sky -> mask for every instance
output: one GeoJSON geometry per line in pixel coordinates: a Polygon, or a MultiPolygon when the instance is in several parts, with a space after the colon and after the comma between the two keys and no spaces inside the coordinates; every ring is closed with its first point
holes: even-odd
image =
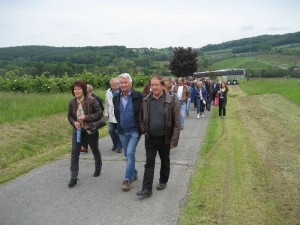
{"type": "Polygon", "coordinates": [[[237,0],[133,0],[0,0],[0,47],[8,47],[30,45],[42,45],[62,47],[108,46],[112,45],[125,46],[129,48],[140,48],[145,47],[150,48],[185,47],[199,48],[209,44],[218,44],[228,41],[268,34],[281,34],[292,33],[300,31],[300,0],[249,0],[245,1],[237,0]]]}

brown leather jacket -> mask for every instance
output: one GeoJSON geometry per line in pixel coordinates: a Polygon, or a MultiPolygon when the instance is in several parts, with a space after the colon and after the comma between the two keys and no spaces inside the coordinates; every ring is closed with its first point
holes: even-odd
{"type": "MultiPolygon", "coordinates": [[[[90,96],[85,96],[82,105],[85,117],[85,121],[83,123],[83,128],[88,130],[91,128],[90,127],[89,123],[101,119],[103,115],[103,113],[101,109],[99,104],[95,98],[90,96]]],[[[78,105],[76,99],[77,98],[74,98],[70,100],[69,104],[68,115],[68,119],[69,123],[73,126],[73,132],[76,132],[76,129],[73,123],[77,121],[77,113],[78,105]]]]}
{"type": "MultiPolygon", "coordinates": [[[[183,87],[182,100],[179,102],[185,102],[190,98],[190,94],[189,87],[187,85],[183,85],[183,87]]],[[[178,86],[177,84],[174,88],[173,92],[177,94],[178,94],[178,86]]]]}
{"type": "MultiPolygon", "coordinates": [[[[165,108],[166,114],[165,135],[165,142],[166,144],[170,144],[175,147],[177,146],[180,134],[180,127],[181,129],[180,120],[180,108],[178,102],[174,97],[169,95],[170,94],[165,93],[165,108]]],[[[149,138],[149,104],[151,97],[151,93],[144,97],[141,108],[139,118],[139,126],[142,133],[145,134],[145,139],[149,138]]]]}

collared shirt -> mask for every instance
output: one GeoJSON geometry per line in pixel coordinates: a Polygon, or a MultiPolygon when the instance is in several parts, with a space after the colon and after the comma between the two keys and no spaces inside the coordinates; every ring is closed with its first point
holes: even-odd
{"type": "Polygon", "coordinates": [[[153,98],[152,94],[151,97],[149,107],[149,124],[150,136],[159,137],[163,137],[165,134],[166,115],[165,108],[165,93],[164,93],[157,99],[153,98]]]}
{"type": "Polygon", "coordinates": [[[128,103],[128,99],[131,95],[132,93],[131,89],[126,97],[125,95],[124,97],[123,92],[120,92],[121,100],[122,104],[124,109],[126,109],[128,103]]]}

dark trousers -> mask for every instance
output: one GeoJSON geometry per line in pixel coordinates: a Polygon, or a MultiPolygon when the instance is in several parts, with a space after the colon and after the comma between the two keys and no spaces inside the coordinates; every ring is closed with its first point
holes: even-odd
{"type": "Polygon", "coordinates": [[[212,96],[210,95],[209,95],[208,94],[206,104],[206,108],[209,112],[211,108],[211,100],[212,96]]]}
{"type": "Polygon", "coordinates": [[[204,106],[203,100],[198,100],[197,105],[197,113],[199,114],[200,113],[202,115],[204,111],[205,107],[205,104],[204,106]]]}
{"type": "Polygon", "coordinates": [[[222,116],[222,112],[224,117],[225,115],[226,117],[226,107],[227,99],[224,99],[220,98],[219,101],[219,116],[222,116]]]}
{"type": "Polygon", "coordinates": [[[211,99],[215,104],[215,100],[217,93],[218,92],[214,91],[212,93],[212,99],[211,99]]]}
{"type": "MultiPolygon", "coordinates": [[[[83,142],[77,143],[77,137],[76,132],[74,132],[72,138],[72,144],[71,163],[70,169],[71,171],[71,179],[77,179],[79,170],[79,162],[80,150],[83,142]]],[[[85,138],[91,149],[95,160],[95,169],[99,169],[101,170],[102,165],[102,161],[100,152],[98,144],[99,137],[99,133],[97,130],[97,132],[90,134],[84,133],[85,137],[85,138]]]]}
{"type": "Polygon", "coordinates": [[[82,147],[88,148],[88,142],[86,136],[87,135],[84,131],[81,136],[82,143],[82,147]]]}
{"type": "Polygon", "coordinates": [[[157,152],[158,152],[161,161],[160,174],[159,182],[162,183],[166,184],[168,182],[170,171],[170,156],[169,158],[170,150],[170,145],[166,145],[165,142],[165,137],[150,137],[149,139],[145,139],[146,159],[146,163],[144,167],[145,168],[144,172],[143,185],[142,189],[152,191],[152,187],[154,175],[155,164],[155,160],[157,152]]]}

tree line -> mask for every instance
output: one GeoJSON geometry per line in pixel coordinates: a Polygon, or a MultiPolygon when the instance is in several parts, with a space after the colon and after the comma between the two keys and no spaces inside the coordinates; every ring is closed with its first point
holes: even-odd
{"type": "MultiPolygon", "coordinates": [[[[205,46],[201,48],[200,49],[201,52],[218,51],[216,50],[232,49],[233,54],[253,52],[257,52],[261,51],[265,52],[270,51],[275,47],[283,45],[291,44],[300,43],[300,32],[296,32],[294,33],[289,33],[281,35],[261,35],[256,37],[246,38],[241,39],[232,41],[224,42],[220,44],[213,44],[215,45],[210,44],[205,46]]],[[[295,54],[299,54],[300,56],[300,51],[295,51],[295,54]]]]}
{"type": "Polygon", "coordinates": [[[17,46],[19,47],[0,48],[0,75],[4,75],[5,72],[18,70],[20,74],[40,75],[47,71],[54,76],[62,76],[66,73],[70,76],[87,71],[95,73],[101,73],[110,74],[118,72],[124,72],[137,73],[141,72],[147,74],[159,73],[163,75],[169,75],[169,61],[173,53],[173,48],[171,47],[161,49],[149,48],[127,48],[123,46],[83,47],[62,47],[40,46],[17,46]]]}

